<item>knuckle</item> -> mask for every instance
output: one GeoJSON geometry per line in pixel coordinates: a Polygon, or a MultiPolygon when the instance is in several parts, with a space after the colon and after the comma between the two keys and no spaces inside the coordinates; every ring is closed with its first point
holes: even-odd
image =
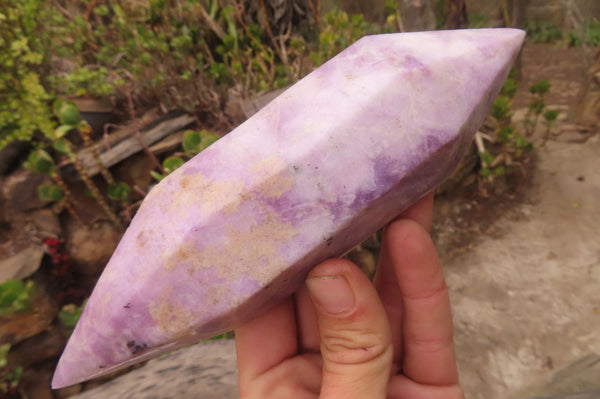
{"type": "Polygon", "coordinates": [[[322,354],[325,360],[335,363],[347,365],[354,365],[374,362],[378,360],[389,360],[391,363],[392,349],[391,345],[383,334],[372,332],[347,331],[335,334],[329,334],[322,337],[321,348],[322,354]]]}

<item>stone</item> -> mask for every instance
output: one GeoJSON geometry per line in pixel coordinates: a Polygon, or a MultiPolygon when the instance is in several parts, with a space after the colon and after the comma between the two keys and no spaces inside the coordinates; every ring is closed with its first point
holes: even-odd
{"type": "Polygon", "coordinates": [[[12,169],[18,165],[18,161],[20,157],[24,154],[26,149],[29,147],[29,142],[16,140],[10,143],[0,151],[0,176],[2,176],[6,173],[9,173],[12,169]]]}
{"type": "Polygon", "coordinates": [[[37,271],[41,263],[42,258],[44,254],[44,250],[40,247],[35,247],[27,247],[16,254],[7,258],[0,260],[0,283],[2,283],[9,279],[24,279],[30,276],[37,271]]]}
{"type": "Polygon", "coordinates": [[[5,200],[4,205],[7,208],[5,216],[8,218],[10,216],[9,211],[25,211],[44,207],[48,202],[41,200],[38,195],[38,187],[42,184],[47,184],[51,182],[47,176],[33,173],[23,169],[20,169],[6,178],[2,187],[2,193],[5,200]]]}
{"type": "Polygon", "coordinates": [[[43,208],[35,211],[28,214],[28,220],[32,223],[35,228],[35,232],[37,236],[42,237],[49,237],[47,236],[56,237],[61,236],[62,232],[62,228],[58,217],[55,212],[50,209],[43,208]]]}
{"type": "Polygon", "coordinates": [[[67,252],[70,256],[72,264],[77,274],[89,277],[98,277],[101,273],[117,245],[121,237],[121,232],[110,223],[105,221],[100,221],[91,226],[82,224],[74,220],[69,220],[66,225],[65,238],[67,252]]]}
{"type": "Polygon", "coordinates": [[[27,368],[58,356],[64,348],[66,341],[66,337],[64,331],[58,326],[54,324],[41,332],[11,347],[7,360],[7,367],[9,369],[20,366],[24,368],[27,368]]]}
{"type": "Polygon", "coordinates": [[[26,369],[22,377],[22,384],[24,393],[24,397],[34,399],[54,399],[50,387],[50,382],[52,375],[52,370],[48,367],[44,367],[40,369],[26,369]]]}
{"type": "Polygon", "coordinates": [[[143,191],[147,191],[151,184],[155,183],[155,181],[150,174],[150,171],[154,170],[156,167],[150,158],[144,153],[139,153],[134,155],[133,155],[117,165],[114,172],[115,180],[125,182],[132,188],[131,197],[133,198],[138,195],[133,189],[134,185],[143,191]]]}
{"type": "Polygon", "coordinates": [[[45,290],[40,284],[36,284],[35,299],[31,310],[10,314],[4,314],[0,313],[0,345],[7,343],[13,345],[34,336],[47,329],[55,317],[58,313],[58,307],[48,295],[45,290]]]}

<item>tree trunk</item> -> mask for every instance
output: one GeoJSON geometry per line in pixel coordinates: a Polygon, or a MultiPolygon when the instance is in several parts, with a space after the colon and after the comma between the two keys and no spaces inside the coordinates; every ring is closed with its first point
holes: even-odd
{"type": "Polygon", "coordinates": [[[511,22],[510,26],[514,27],[523,28],[525,23],[526,17],[526,10],[529,0],[511,0],[509,8],[511,15],[511,22]]]}
{"type": "MultiPolygon", "coordinates": [[[[509,7],[510,12],[511,16],[511,22],[510,26],[518,28],[524,28],[526,19],[526,9],[530,0],[510,0],[509,7]]],[[[522,77],[522,52],[520,52],[514,64],[514,68],[516,71],[516,78],[519,79],[522,77]]]]}
{"type": "Polygon", "coordinates": [[[435,15],[434,11],[433,0],[400,0],[399,4],[400,14],[405,31],[420,31],[435,29],[435,15]]]}
{"type": "Polygon", "coordinates": [[[468,23],[468,19],[466,5],[466,0],[445,0],[445,29],[455,29],[467,27],[468,23]]]}
{"type": "Polygon", "coordinates": [[[342,0],[341,4],[343,10],[350,14],[363,14],[366,20],[378,23],[382,23],[385,22],[385,0],[371,0],[367,1],[359,0],[342,0]]]}

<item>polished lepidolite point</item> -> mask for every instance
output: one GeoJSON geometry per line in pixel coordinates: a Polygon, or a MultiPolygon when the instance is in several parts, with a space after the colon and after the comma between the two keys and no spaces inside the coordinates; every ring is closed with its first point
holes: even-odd
{"type": "Polygon", "coordinates": [[[366,36],[293,86],[242,125],[168,176],[149,193],[122,239],[95,288],[61,358],[52,382],[54,388],[74,384],[240,326],[297,289],[312,266],[327,258],[339,256],[375,232],[449,176],[457,166],[488,111],[522,45],[525,32],[513,29],[479,29],[366,36]]]}

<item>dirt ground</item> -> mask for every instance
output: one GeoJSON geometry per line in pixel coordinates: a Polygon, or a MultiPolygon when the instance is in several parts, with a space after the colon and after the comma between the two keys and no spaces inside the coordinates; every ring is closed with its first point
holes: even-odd
{"type": "MultiPolygon", "coordinates": [[[[575,122],[567,119],[556,126],[554,137],[542,147],[540,137],[535,138],[536,154],[531,182],[524,181],[524,194],[509,196],[507,201],[488,208],[477,202],[457,199],[438,201],[438,210],[456,216],[443,219],[437,227],[437,243],[445,269],[454,311],[456,342],[462,384],[471,399],[501,399],[520,389],[551,377],[557,370],[590,354],[600,354],[600,188],[600,137],[596,135],[580,140],[572,140],[561,134],[561,126],[575,122]]],[[[579,49],[568,49],[550,45],[528,45],[523,53],[523,81],[515,100],[516,110],[527,106],[527,86],[543,79],[550,80],[552,87],[548,101],[551,106],[565,111],[577,99],[583,77],[579,49]]]]}

